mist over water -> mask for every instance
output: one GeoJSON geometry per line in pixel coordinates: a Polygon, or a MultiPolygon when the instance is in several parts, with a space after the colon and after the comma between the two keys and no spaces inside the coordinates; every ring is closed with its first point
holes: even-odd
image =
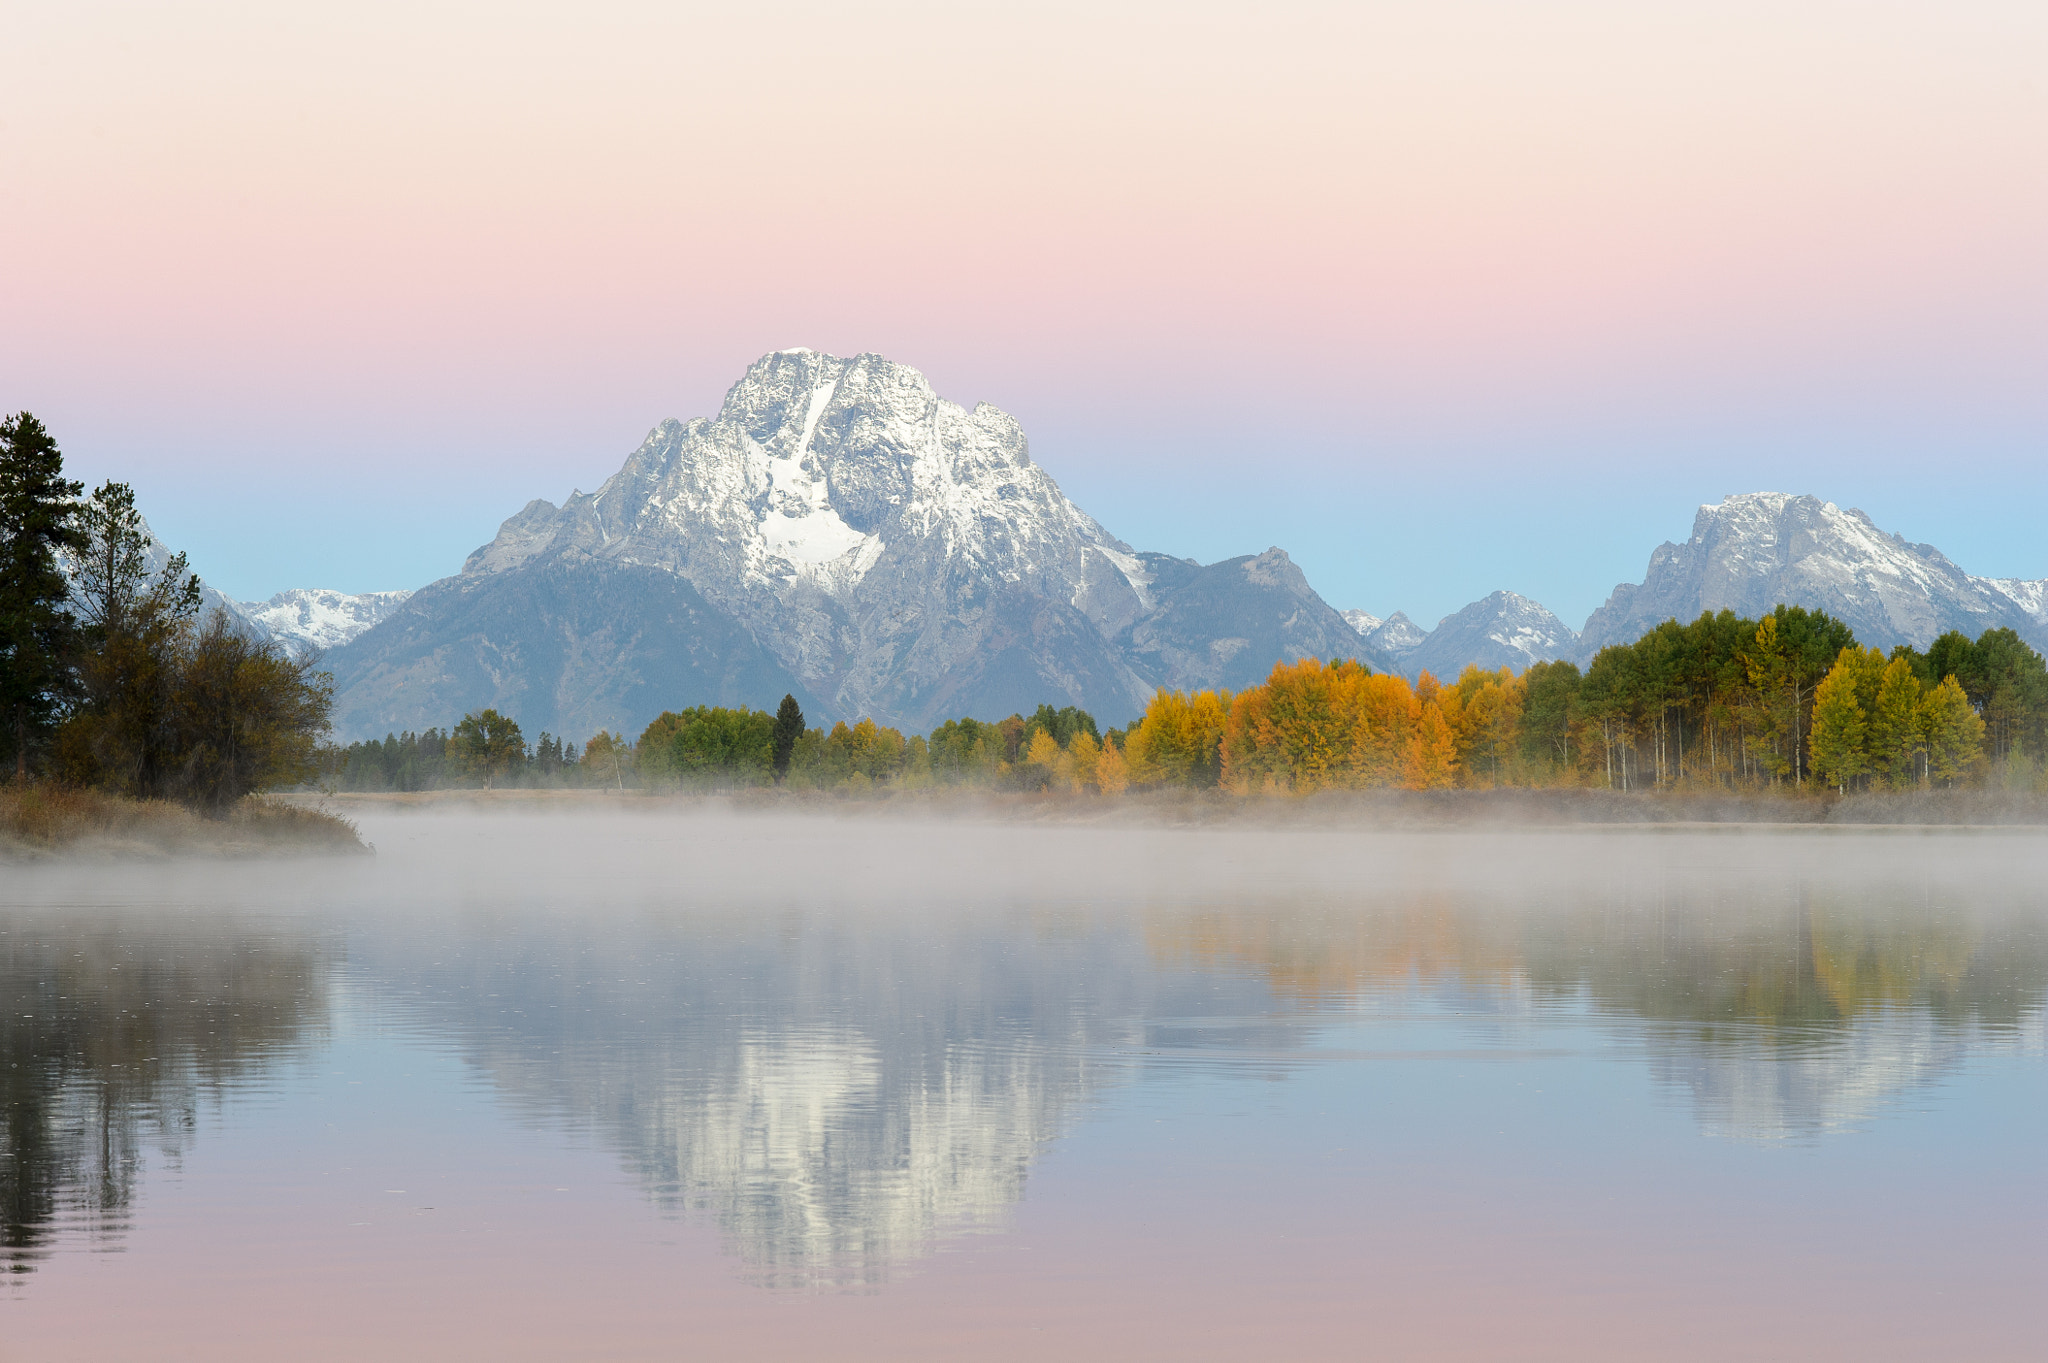
{"type": "Polygon", "coordinates": [[[724,1356],[773,1356],[825,1343],[858,1356],[944,1356],[966,1343],[995,1356],[1229,1356],[1249,1338],[1334,1357],[1359,1328],[1440,1356],[1725,1356],[1740,1317],[1880,1358],[1931,1331],[1969,1340],[1977,1357],[2021,1357],[2041,1310],[2000,1285],[2039,1277],[2048,1189],[2014,1126],[2043,1116],[2048,839],[2032,833],[1550,831],[1506,833],[1115,827],[702,810],[614,814],[381,814],[364,821],[374,861],[10,867],[0,888],[0,1193],[12,1286],[0,1300],[0,1334],[49,1357],[196,1356],[207,1314],[248,1325],[208,1355],[259,1357],[289,1339],[308,1355],[599,1352],[650,1357],[681,1323],[724,1356]],[[1830,1252],[1812,1236],[1869,1220],[1883,1235],[1830,1252]],[[1572,1300],[1534,1348],[1516,1324],[1572,1300]],[[543,1263],[550,1292],[505,1295],[543,1263]]]}

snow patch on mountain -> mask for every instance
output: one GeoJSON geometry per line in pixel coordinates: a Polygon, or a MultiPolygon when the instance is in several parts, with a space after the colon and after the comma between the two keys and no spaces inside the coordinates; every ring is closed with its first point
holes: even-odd
{"type": "Polygon", "coordinates": [[[1864,512],[1808,496],[1758,491],[1699,507],[1691,537],[1684,545],[1665,543],[1654,552],[1642,584],[1622,584],[1589,620],[1583,633],[1583,652],[1633,640],[1665,619],[1692,620],[1702,613],[1727,609],[1753,618],[1783,603],[1824,611],[1851,626],[1860,641],[1885,650],[1902,642],[1923,648],[1944,631],[1958,630],[1975,637],[1987,628],[2012,627],[2039,644],[2048,630],[2042,583],[1974,578],[1934,548],[1879,529],[1864,512]]]}
{"type": "Polygon", "coordinates": [[[1341,612],[1342,617],[1362,637],[1370,635],[1383,624],[1384,620],[1363,610],[1354,609],[1341,612]]]}
{"type": "MultiPolygon", "coordinates": [[[[1137,554],[1074,505],[1030,458],[1024,433],[1012,417],[985,402],[969,409],[939,396],[919,371],[872,354],[842,358],[805,349],[765,355],[729,390],[716,418],[661,422],[597,493],[573,495],[563,507],[533,501],[465,562],[464,576],[504,573],[549,556],[587,556],[672,572],[741,621],[802,679],[856,713],[887,707],[875,687],[898,685],[908,664],[915,692],[942,690],[969,637],[986,632],[981,602],[1011,589],[1071,606],[1108,639],[1152,604],[1151,578],[1137,554]]],[[[1119,683],[1135,700],[1149,689],[1132,673],[1119,683]]]]}
{"type": "Polygon", "coordinates": [[[350,594],[328,589],[297,589],[282,591],[262,602],[235,602],[241,616],[275,639],[289,640],[323,650],[343,645],[384,620],[413,594],[406,590],[350,594]]]}
{"type": "Polygon", "coordinates": [[[1428,632],[1420,628],[1403,612],[1397,610],[1364,636],[1367,644],[1382,654],[1397,662],[1424,642],[1428,636],[1428,632]]]}
{"type": "Polygon", "coordinates": [[[2029,580],[2012,578],[1974,578],[1971,580],[1988,592],[2004,597],[2015,605],[2031,619],[2048,627],[2048,579],[2029,580]]]}
{"type": "Polygon", "coordinates": [[[1423,632],[1397,612],[1374,636],[1402,670],[1412,676],[1426,670],[1443,680],[1454,679],[1465,667],[1475,665],[1490,671],[1506,666],[1518,672],[1535,663],[1574,657],[1579,647],[1579,635],[1538,602],[1503,589],[1441,620],[1433,630],[1423,632]]]}

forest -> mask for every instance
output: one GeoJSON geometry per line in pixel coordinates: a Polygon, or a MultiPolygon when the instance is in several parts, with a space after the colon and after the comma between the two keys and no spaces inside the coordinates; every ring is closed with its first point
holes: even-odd
{"type": "Polygon", "coordinates": [[[253,792],[298,784],[315,772],[331,709],[331,687],[316,658],[252,636],[219,610],[202,616],[200,585],[180,553],[152,567],[148,532],[129,485],[110,480],[86,496],[82,484],[63,477],[62,452],[46,428],[30,413],[0,420],[0,751],[14,777],[8,816],[24,813],[20,795],[34,785],[100,796],[99,810],[110,800],[175,802],[213,818],[224,818],[253,792]]]}
{"type": "Polygon", "coordinates": [[[1944,634],[1923,651],[1903,646],[1886,655],[1858,645],[1848,627],[1820,612],[1783,605],[1758,621],[1723,612],[1659,626],[1631,644],[1604,648],[1583,671],[1571,662],[1538,663],[1520,673],[1469,668],[1454,681],[1382,674],[1352,660],[1279,662],[1263,684],[1240,692],[1160,690],[1128,730],[1104,729],[1086,711],[1047,705],[997,721],[951,719],[926,735],[908,735],[870,720],[808,728],[793,697],[775,712],[701,705],[662,714],[634,739],[604,731],[579,744],[545,733],[529,748],[516,722],[486,709],[445,730],[398,734],[327,751],[326,775],[338,789],[386,791],[505,786],[718,791],[770,786],[851,793],[948,787],[1118,795],[1131,789],[1212,788],[1241,794],[1399,788],[1581,787],[1633,791],[1839,792],[1974,787],[2048,790],[2048,664],[2011,630],[1944,634]]]}

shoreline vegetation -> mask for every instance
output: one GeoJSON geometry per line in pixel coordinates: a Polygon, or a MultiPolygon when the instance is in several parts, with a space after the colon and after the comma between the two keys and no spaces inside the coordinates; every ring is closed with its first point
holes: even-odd
{"type": "Polygon", "coordinates": [[[445,788],[817,793],[876,799],[1062,796],[1111,802],[1189,793],[1244,800],[1354,796],[1357,808],[1426,809],[1415,797],[1444,796],[1447,809],[1555,809],[1570,821],[1661,821],[1665,807],[1748,810],[1757,822],[1884,821],[1955,821],[2032,819],[2048,789],[2048,662],[2010,630],[1943,634],[1925,652],[1902,645],[1888,655],[1860,646],[1846,626],[1822,613],[1783,605],[1758,621],[1723,612],[1655,627],[1634,643],[1603,648],[1584,672],[1570,662],[1538,662],[1520,673],[1467,668],[1454,683],[1379,673],[1352,659],[1279,661],[1263,683],[1237,692],[1160,690],[1128,729],[1103,729],[1087,711],[1047,705],[994,722],[960,718],[911,736],[867,718],[814,729],[789,695],[776,713],[708,705],[662,713],[634,740],[602,731],[581,745],[544,732],[530,749],[516,720],[488,708],[452,727],[323,750],[322,790],[421,793],[445,788]]]}
{"type": "Polygon", "coordinates": [[[904,808],[1000,810],[1020,818],[1304,821],[1349,817],[1364,823],[1993,825],[2048,822],[2048,662],[2010,628],[1876,651],[1826,613],[1784,604],[1754,620],[1726,611],[1666,622],[1577,666],[1565,660],[1491,672],[1469,666],[1453,681],[1380,673],[1352,658],[1278,660],[1263,683],[1237,691],[1160,689],[1128,728],[1106,728],[1073,704],[990,721],[961,716],[910,736],[870,718],[811,728],[793,695],[772,712],[707,704],[661,713],[634,739],[604,730],[579,743],[545,732],[531,745],[514,717],[486,707],[451,725],[340,746],[328,742],[334,683],[316,654],[253,635],[219,609],[201,615],[201,587],[181,554],[154,565],[131,487],[111,480],[91,493],[64,477],[56,441],[28,412],[0,421],[0,752],[14,776],[0,804],[0,841],[11,856],[91,846],[137,851],[366,850],[350,824],[299,798],[264,798],[264,791],[415,795],[464,788],[496,798],[516,790],[720,795],[745,808],[867,802],[904,808]]]}
{"type": "Polygon", "coordinates": [[[290,797],[249,796],[215,818],[172,800],[141,798],[46,783],[0,785],[0,864],[57,857],[156,860],[182,856],[219,857],[369,855],[353,822],[327,809],[290,797]]]}
{"type": "Polygon", "coordinates": [[[347,821],[300,805],[264,800],[258,793],[302,784],[315,774],[333,703],[331,677],[318,669],[319,657],[252,634],[220,608],[202,614],[202,587],[181,553],[152,564],[150,539],[130,486],[110,480],[85,497],[83,484],[65,478],[58,443],[31,413],[0,419],[0,756],[11,779],[0,791],[0,859],[76,853],[135,856],[369,852],[347,821]]]}

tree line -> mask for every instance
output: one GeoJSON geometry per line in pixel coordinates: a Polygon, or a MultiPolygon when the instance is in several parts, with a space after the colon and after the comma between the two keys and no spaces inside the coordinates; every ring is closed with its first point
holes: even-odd
{"type": "Polygon", "coordinates": [[[775,712],[705,705],[661,714],[632,741],[604,731],[580,746],[546,734],[529,750],[515,723],[487,709],[453,727],[337,748],[328,765],[346,789],[426,789],[438,784],[726,790],[765,786],[854,792],[948,786],[1119,794],[1133,788],[1217,788],[1244,793],[1389,788],[1604,787],[1623,791],[1920,788],[1975,784],[2034,790],[2048,777],[2048,665],[2011,630],[1945,634],[1924,651],[1902,645],[1887,656],[1858,645],[1848,627],[1823,613],[1784,605],[1758,620],[1721,612],[1659,626],[1632,643],[1604,648],[1584,671],[1570,662],[1538,663],[1522,672],[1468,668],[1453,682],[1378,673],[1354,660],[1280,662],[1262,684],[1240,692],[1160,690],[1129,730],[1104,729],[1084,710],[1048,706],[993,722],[961,717],[918,736],[868,720],[809,728],[793,696],[775,712]]]}
{"type": "Polygon", "coordinates": [[[217,815],[254,790],[300,782],[317,769],[317,747],[327,731],[333,690],[316,658],[252,636],[221,610],[202,616],[199,584],[181,553],[151,571],[148,538],[131,486],[110,480],[86,497],[81,483],[64,478],[61,450],[41,421],[26,411],[0,421],[0,746],[18,783],[38,777],[139,798],[172,798],[217,815]]]}

